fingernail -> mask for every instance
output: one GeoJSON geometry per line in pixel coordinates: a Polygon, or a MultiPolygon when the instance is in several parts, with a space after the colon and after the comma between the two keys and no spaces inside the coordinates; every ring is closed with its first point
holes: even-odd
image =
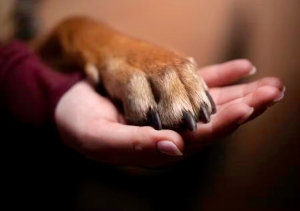
{"type": "Polygon", "coordinates": [[[254,75],[257,71],[257,69],[254,65],[248,75],[251,76],[249,75],[254,75]]]}
{"type": "Polygon", "coordinates": [[[272,101],[274,102],[278,102],[282,100],[285,94],[284,92],[281,92],[280,96],[274,100],[272,101]]]}
{"type": "Polygon", "coordinates": [[[270,107],[274,105],[283,99],[285,94],[286,88],[287,87],[283,87],[283,88],[279,97],[274,100],[269,104],[265,107],[270,107]]]}
{"type": "Polygon", "coordinates": [[[173,156],[182,156],[183,154],[172,141],[164,140],[163,141],[159,141],[157,144],[157,148],[161,153],[173,156]]]}
{"type": "Polygon", "coordinates": [[[243,124],[246,120],[247,122],[247,120],[252,114],[254,110],[254,108],[249,108],[249,110],[246,115],[245,115],[237,121],[237,124],[243,124]]]}
{"type": "Polygon", "coordinates": [[[285,85],[284,87],[283,87],[281,92],[284,93],[285,93],[286,89],[285,85]]]}

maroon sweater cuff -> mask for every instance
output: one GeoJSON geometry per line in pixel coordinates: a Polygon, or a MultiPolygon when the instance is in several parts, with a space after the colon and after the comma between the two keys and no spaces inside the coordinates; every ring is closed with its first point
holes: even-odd
{"type": "Polygon", "coordinates": [[[49,123],[54,123],[54,111],[60,97],[73,85],[77,82],[82,79],[82,75],[79,73],[63,74],[53,70],[43,63],[43,61],[23,43],[18,41],[14,41],[6,45],[0,47],[0,111],[5,112],[9,112],[14,119],[20,122],[36,126],[40,126],[49,123]]]}

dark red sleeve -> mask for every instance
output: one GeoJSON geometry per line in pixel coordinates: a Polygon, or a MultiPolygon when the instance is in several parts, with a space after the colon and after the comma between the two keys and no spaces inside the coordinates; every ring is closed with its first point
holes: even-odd
{"type": "Polygon", "coordinates": [[[57,103],[60,98],[68,89],[82,78],[81,73],[74,73],[66,75],[61,73],[56,72],[44,64],[41,59],[30,50],[27,45],[18,41],[14,41],[0,47],[0,111],[2,112],[9,113],[15,121],[35,126],[39,126],[54,122],[54,111],[57,103]]]}

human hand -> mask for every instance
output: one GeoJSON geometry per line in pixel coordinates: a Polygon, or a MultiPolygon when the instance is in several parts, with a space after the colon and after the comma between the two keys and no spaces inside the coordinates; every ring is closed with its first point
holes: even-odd
{"type": "Polygon", "coordinates": [[[216,141],[235,131],[238,127],[259,116],[265,112],[269,108],[281,100],[284,96],[285,88],[280,80],[275,77],[266,77],[246,84],[242,84],[227,86],[230,84],[234,83],[243,77],[255,74],[256,68],[247,60],[240,59],[224,63],[220,65],[213,65],[199,70],[200,75],[210,88],[210,92],[217,106],[218,112],[215,114],[210,123],[206,124],[199,122],[197,126],[197,131],[193,133],[187,133],[181,134],[185,141],[185,154],[191,154],[194,152],[198,151],[206,145],[216,141]]]}
{"type": "Polygon", "coordinates": [[[167,165],[182,159],[184,154],[190,154],[201,149],[204,144],[211,143],[217,139],[225,136],[231,133],[244,123],[260,115],[275,101],[283,97],[283,86],[280,80],[276,78],[266,78],[247,84],[224,87],[220,87],[231,83],[249,74],[253,68],[252,64],[248,61],[244,60],[238,60],[203,68],[199,72],[210,88],[210,92],[216,103],[218,111],[213,115],[210,123],[206,124],[198,123],[197,131],[192,133],[184,133],[180,134],[171,130],[156,130],[150,127],[141,127],[126,125],[124,118],[118,111],[111,101],[95,92],[93,88],[85,81],[78,82],[67,92],[63,95],[58,104],[55,113],[56,123],[61,136],[65,144],[73,148],[87,157],[97,161],[104,162],[111,164],[137,166],[158,166],[167,165]]]}

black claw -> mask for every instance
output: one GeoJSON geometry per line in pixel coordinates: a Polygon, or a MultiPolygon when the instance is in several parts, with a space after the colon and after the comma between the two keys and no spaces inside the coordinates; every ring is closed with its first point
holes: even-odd
{"type": "Polygon", "coordinates": [[[216,110],[216,105],[213,99],[208,91],[205,91],[206,94],[210,102],[212,110],[212,114],[216,113],[217,109],[216,110]]]}
{"type": "Polygon", "coordinates": [[[162,124],[159,116],[157,112],[153,111],[150,111],[148,114],[148,122],[150,125],[151,126],[155,129],[157,130],[161,130],[162,128],[162,124]]]}
{"type": "Polygon", "coordinates": [[[184,112],[183,115],[183,121],[185,128],[186,126],[188,130],[191,131],[196,131],[197,127],[197,126],[196,122],[194,118],[190,112],[184,112]]]}
{"type": "Polygon", "coordinates": [[[206,105],[202,105],[204,106],[201,106],[200,111],[200,119],[205,123],[209,123],[210,121],[210,113],[209,113],[206,105]]]}

